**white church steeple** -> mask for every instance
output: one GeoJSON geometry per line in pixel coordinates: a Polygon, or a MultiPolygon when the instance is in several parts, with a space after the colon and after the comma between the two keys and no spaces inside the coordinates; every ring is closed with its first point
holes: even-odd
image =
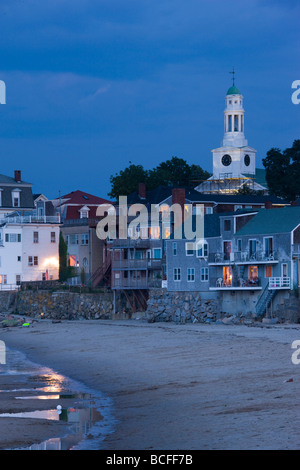
{"type": "Polygon", "coordinates": [[[245,125],[244,120],[245,112],[243,106],[243,97],[239,89],[235,86],[234,79],[235,73],[233,69],[233,84],[228,90],[225,97],[224,124],[224,133],[221,147],[212,150],[213,158],[213,175],[207,180],[198,185],[195,189],[204,193],[222,193],[233,194],[242,188],[248,186],[250,189],[268,191],[265,187],[255,182],[256,170],[255,160],[256,150],[249,146],[244,134],[245,125]]]}
{"type": "Polygon", "coordinates": [[[223,146],[227,146],[230,145],[234,147],[238,147],[247,146],[248,142],[245,138],[244,131],[244,120],[243,97],[238,88],[232,85],[229,89],[226,95],[225,100],[226,105],[224,113],[224,131],[223,146]]]}
{"type": "Polygon", "coordinates": [[[243,97],[239,89],[235,86],[233,77],[233,84],[228,90],[225,97],[224,124],[224,133],[222,146],[212,151],[213,155],[213,179],[234,178],[241,178],[244,174],[255,175],[255,156],[256,150],[248,146],[248,142],[245,137],[244,130],[244,118],[245,112],[243,106],[243,97]]]}

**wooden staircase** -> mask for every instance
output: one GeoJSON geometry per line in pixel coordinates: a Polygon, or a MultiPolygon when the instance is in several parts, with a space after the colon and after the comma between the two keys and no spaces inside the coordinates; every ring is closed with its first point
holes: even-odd
{"type": "Polygon", "coordinates": [[[111,255],[108,251],[104,264],[97,269],[89,279],[88,282],[91,286],[92,287],[97,287],[102,281],[107,286],[109,282],[111,277],[111,255]]]}
{"type": "Polygon", "coordinates": [[[257,302],[256,307],[256,312],[257,316],[263,316],[266,312],[271,302],[274,298],[278,290],[274,289],[269,289],[269,284],[268,282],[257,302]]]}

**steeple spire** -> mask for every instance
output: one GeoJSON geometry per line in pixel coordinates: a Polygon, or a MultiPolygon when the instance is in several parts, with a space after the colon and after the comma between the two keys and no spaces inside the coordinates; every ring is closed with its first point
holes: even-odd
{"type": "Polygon", "coordinates": [[[233,87],[234,85],[235,87],[235,71],[233,66],[233,70],[230,72],[228,73],[232,74],[233,87]]]}

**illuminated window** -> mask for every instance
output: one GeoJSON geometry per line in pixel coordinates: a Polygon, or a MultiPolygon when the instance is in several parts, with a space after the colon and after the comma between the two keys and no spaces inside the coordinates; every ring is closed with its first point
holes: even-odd
{"type": "Polygon", "coordinates": [[[249,266],[248,275],[249,280],[257,280],[258,274],[258,267],[256,266],[249,266]]]}
{"type": "Polygon", "coordinates": [[[151,239],[159,239],[160,237],[160,227],[158,226],[156,227],[151,227],[150,230],[150,235],[151,239]]]}
{"type": "Polygon", "coordinates": [[[164,214],[166,214],[170,213],[170,209],[169,205],[165,204],[161,206],[160,207],[160,211],[164,214]]]}
{"type": "Polygon", "coordinates": [[[7,275],[5,274],[1,275],[0,276],[0,284],[7,284],[7,275]]]}
{"type": "Polygon", "coordinates": [[[272,267],[271,265],[267,265],[265,268],[265,277],[267,278],[272,277],[272,267]]]}

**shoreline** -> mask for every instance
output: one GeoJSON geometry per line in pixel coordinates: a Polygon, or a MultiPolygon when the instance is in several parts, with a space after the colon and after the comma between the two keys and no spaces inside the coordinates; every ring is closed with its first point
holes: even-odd
{"type": "MultiPolygon", "coordinates": [[[[22,351],[30,360],[51,368],[65,376],[107,396],[112,400],[114,417],[119,421],[114,432],[107,435],[102,444],[102,450],[141,450],[180,449],[184,450],[207,449],[298,449],[300,440],[299,417],[296,411],[300,405],[299,388],[299,367],[291,362],[291,342],[300,338],[300,325],[274,325],[262,328],[239,325],[220,325],[155,323],[151,324],[138,320],[111,321],[107,320],[67,321],[58,323],[42,320],[33,323],[27,328],[17,327],[0,329],[0,340],[4,341],[8,348],[22,351]]],[[[4,429],[0,419],[0,431],[4,429]]]]}

